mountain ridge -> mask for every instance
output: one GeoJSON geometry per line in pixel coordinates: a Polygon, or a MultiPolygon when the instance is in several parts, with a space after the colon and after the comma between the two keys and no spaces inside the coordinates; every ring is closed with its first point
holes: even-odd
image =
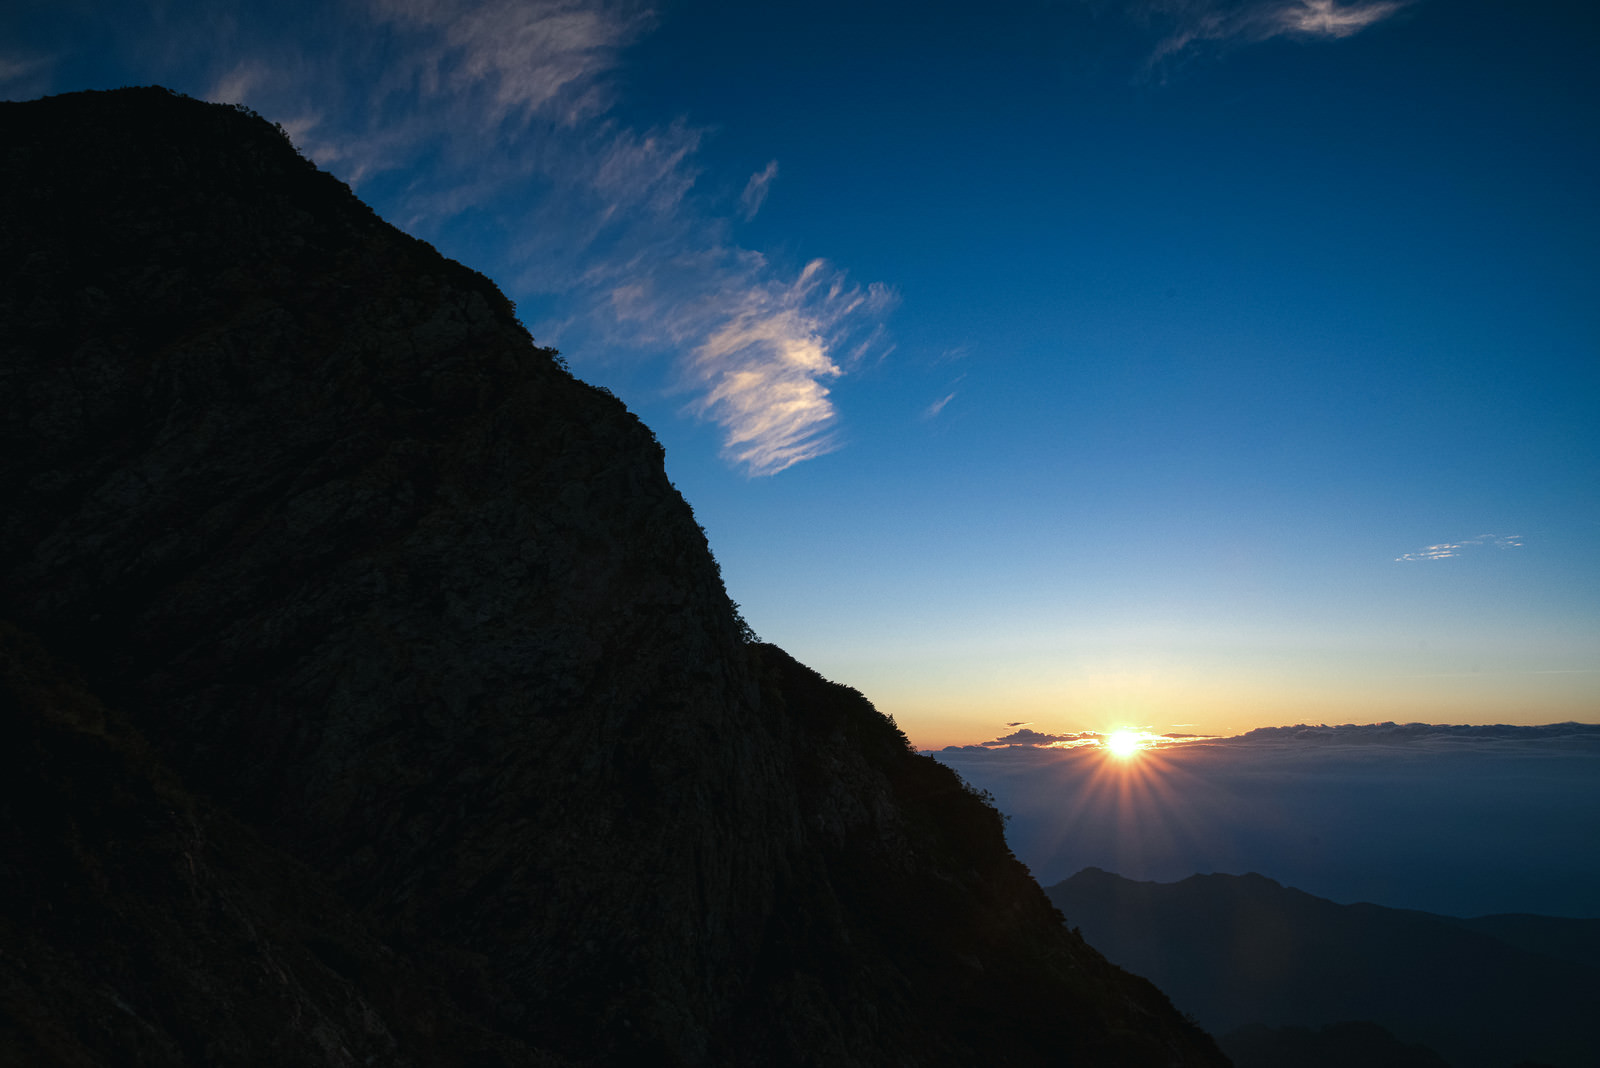
{"type": "MultiPolygon", "coordinates": [[[[1259,873],[1194,875],[1174,883],[1138,882],[1092,867],[1045,891],[1084,936],[1117,963],[1152,980],[1228,1044],[1242,1027],[1305,1028],[1369,1020],[1405,1042],[1427,1046],[1456,1066],[1508,1066],[1522,1058],[1574,1068],[1591,1062],[1598,1049],[1584,1009],[1600,991],[1600,971],[1586,961],[1582,947],[1563,956],[1542,954],[1493,935],[1475,921],[1361,903],[1344,906],[1281,884],[1259,873]]],[[[1587,922],[1548,919],[1582,934],[1587,922]]]]}
{"type": "Polygon", "coordinates": [[[7,899],[0,1052],[49,1050],[45,1063],[112,1064],[135,1031],[149,1064],[278,1062],[260,1044],[278,1040],[292,1063],[587,1064],[1225,1064],[1214,1044],[1147,982],[1118,970],[1074,936],[1004,843],[999,816],[851,689],[826,681],[773,646],[751,643],[693,513],[667,480],[659,442],[608,392],[575,380],[552,350],[537,347],[489,280],[387,225],[253,113],[145,88],[0,104],[8,198],[0,213],[9,258],[0,268],[0,492],[0,614],[15,628],[4,720],[39,770],[12,780],[2,815],[17,832],[5,860],[29,889],[7,899]],[[70,776],[93,753],[118,771],[119,792],[95,801],[70,776]],[[96,931],[32,923],[54,896],[104,920],[96,931]],[[56,835],[24,832],[40,803],[73,821],[56,835]],[[194,917],[193,937],[163,935],[168,914],[194,917]],[[288,1014],[208,1011],[257,999],[288,1014]],[[72,848],[49,863],[39,850],[60,839],[72,848]]]}

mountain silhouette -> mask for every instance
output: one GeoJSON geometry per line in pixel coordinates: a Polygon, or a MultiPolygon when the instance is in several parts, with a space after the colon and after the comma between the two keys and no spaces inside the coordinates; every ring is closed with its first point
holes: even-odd
{"type": "Polygon", "coordinates": [[[1371,1032],[1309,1033],[1310,1028],[1364,1021],[1381,1026],[1401,1044],[1423,1045],[1459,1068],[1506,1067],[1523,1060],[1571,1068],[1600,1063],[1600,1042],[1591,1023],[1592,1006],[1600,1002],[1600,974],[1591,961],[1594,921],[1533,917],[1493,917],[1465,920],[1367,904],[1339,905],[1257,875],[1196,875],[1172,884],[1137,882],[1091,867],[1046,891],[1073,926],[1113,961],[1152,980],[1214,1033],[1239,1064],[1260,1063],[1259,1050],[1373,1039],[1371,1032]],[[1537,951],[1568,930],[1575,951],[1558,954],[1537,951]],[[1264,1033],[1289,1027],[1299,1032],[1264,1033]]]}
{"type": "Polygon", "coordinates": [[[667,480],[657,440],[613,395],[572,378],[557,354],[534,343],[489,280],[389,226],[253,113],[147,87],[0,104],[5,196],[0,204],[0,709],[0,1062],[47,1065],[382,1064],[445,1065],[1220,1065],[1226,1060],[1151,984],[1115,968],[1072,933],[1004,843],[999,815],[853,690],[830,682],[748,633],[689,507],[667,480]]]}
{"type": "Polygon", "coordinates": [[[1248,1025],[1229,1033],[1225,1047],[1236,1068],[1350,1068],[1449,1068],[1448,1062],[1427,1047],[1402,1042],[1384,1028],[1369,1022],[1345,1022],[1316,1029],[1297,1027],[1268,1028],[1261,1025],[1248,1025]]]}

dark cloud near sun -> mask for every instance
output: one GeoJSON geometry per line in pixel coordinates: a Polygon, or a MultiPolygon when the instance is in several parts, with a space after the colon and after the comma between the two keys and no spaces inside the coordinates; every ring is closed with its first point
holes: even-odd
{"type": "MultiPolygon", "coordinates": [[[[1025,726],[1028,721],[1006,723],[1006,726],[1022,728],[978,746],[949,747],[953,749],[980,749],[1000,747],[1036,747],[1047,748],[1075,744],[1089,745],[1101,742],[1107,735],[1091,731],[1054,734],[1037,731],[1025,726]]],[[[1161,744],[1156,738],[1169,742],[1183,742],[1206,737],[1202,735],[1179,733],[1170,733],[1157,736],[1146,736],[1140,744],[1144,747],[1161,744]]]]}
{"type": "Polygon", "coordinates": [[[1089,736],[1076,733],[1060,734],[1047,734],[1027,728],[1023,728],[984,744],[986,746],[1032,746],[1049,745],[1055,743],[1077,741],[1089,736]]]}

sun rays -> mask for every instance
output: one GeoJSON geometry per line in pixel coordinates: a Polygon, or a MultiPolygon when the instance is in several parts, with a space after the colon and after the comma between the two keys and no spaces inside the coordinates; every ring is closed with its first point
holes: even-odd
{"type": "Polygon", "coordinates": [[[1210,870],[1231,852],[1226,830],[1211,817],[1215,792],[1206,780],[1208,745],[1179,741],[1134,727],[1080,736],[1072,742],[1037,747],[1037,768],[1055,782],[1048,816],[1039,811],[1026,818],[1028,842],[1015,844],[1039,855],[1078,854],[1078,867],[1093,864],[1138,878],[1179,877],[1193,870],[1210,870]],[[1174,859],[1185,871],[1167,871],[1174,859]],[[1069,845],[1078,839],[1081,850],[1069,845]]]}

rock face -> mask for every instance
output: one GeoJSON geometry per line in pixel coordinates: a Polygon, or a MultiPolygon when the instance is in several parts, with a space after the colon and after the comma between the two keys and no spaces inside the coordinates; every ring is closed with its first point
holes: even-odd
{"type": "Polygon", "coordinates": [[[1114,968],[1072,934],[1004,844],[999,816],[942,766],[917,754],[867,700],[748,638],[690,510],[666,479],[656,439],[609,394],[573,379],[552,351],[535,346],[490,282],[384,223],[257,116],[143,88],[0,105],[0,276],[0,616],[5,616],[0,795],[0,1062],[64,1064],[149,1063],[680,1064],[1219,1064],[1223,1058],[1153,987],[1114,968]]]}

